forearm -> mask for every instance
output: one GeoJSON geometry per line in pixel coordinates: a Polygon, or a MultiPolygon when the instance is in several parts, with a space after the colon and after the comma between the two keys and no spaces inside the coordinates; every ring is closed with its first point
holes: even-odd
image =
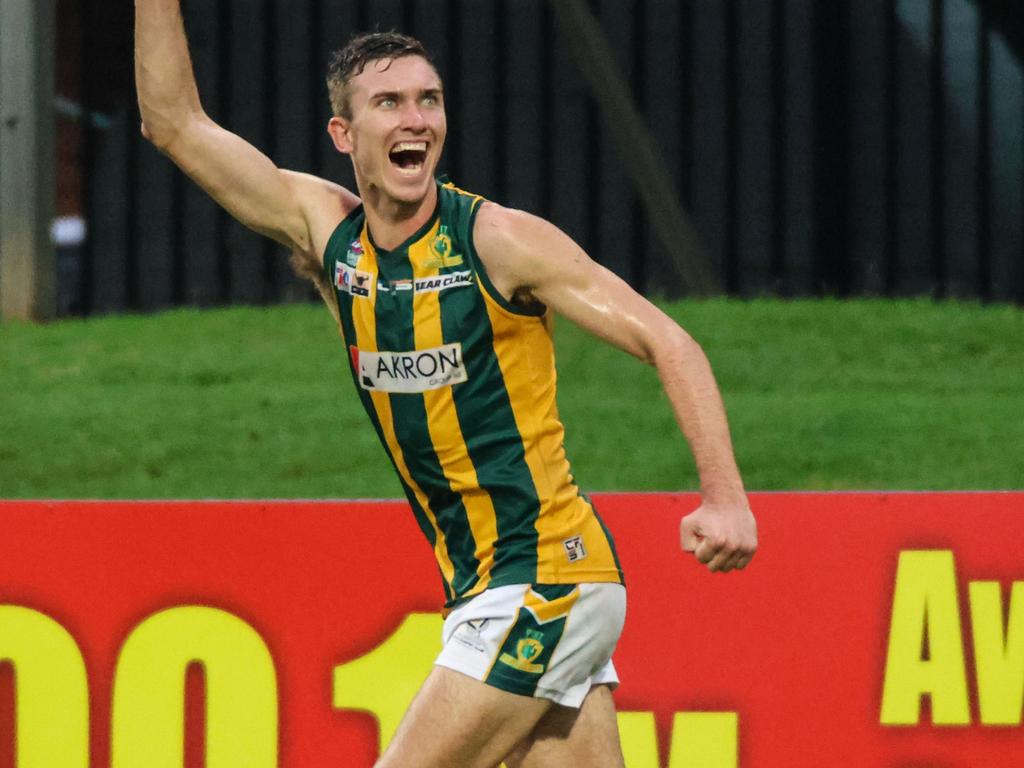
{"type": "Polygon", "coordinates": [[[148,138],[159,146],[166,146],[191,118],[203,114],[191,62],[180,7],[180,0],[136,0],[135,37],[135,73],[140,112],[148,138]]]}
{"type": "Polygon", "coordinates": [[[708,359],[699,345],[687,334],[680,329],[661,342],[652,352],[652,360],[658,371],[664,390],[672,405],[675,417],[691,448],[699,475],[702,495],[706,503],[717,504],[746,503],[745,491],[735,459],[724,405],[708,359]]]}

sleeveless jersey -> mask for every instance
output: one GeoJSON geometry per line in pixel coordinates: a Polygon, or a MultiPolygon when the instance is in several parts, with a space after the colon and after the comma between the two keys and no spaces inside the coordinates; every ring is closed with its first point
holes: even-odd
{"type": "Polygon", "coordinates": [[[447,606],[492,587],[522,583],[623,582],[612,539],[590,503],[575,484],[563,448],[563,428],[556,410],[554,357],[549,314],[531,313],[506,301],[492,286],[474,249],[472,229],[482,198],[439,182],[437,209],[429,221],[403,244],[388,252],[375,247],[361,205],[342,221],[331,236],[324,255],[324,267],[337,295],[343,335],[357,392],[398,475],[418,523],[433,548],[442,575],[447,606]]]}

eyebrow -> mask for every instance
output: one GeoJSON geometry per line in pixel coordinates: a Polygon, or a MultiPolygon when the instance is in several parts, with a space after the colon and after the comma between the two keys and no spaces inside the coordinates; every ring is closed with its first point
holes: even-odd
{"type": "MultiPolygon", "coordinates": [[[[402,97],[402,93],[398,91],[383,91],[375,93],[370,97],[370,101],[374,102],[388,98],[398,100],[402,97]]],[[[430,96],[438,97],[443,95],[443,89],[439,87],[422,89],[419,92],[419,97],[430,96]]]]}

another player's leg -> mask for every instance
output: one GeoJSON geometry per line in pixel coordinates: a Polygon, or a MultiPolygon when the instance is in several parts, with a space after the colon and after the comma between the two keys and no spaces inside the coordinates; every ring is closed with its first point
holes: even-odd
{"type": "Polygon", "coordinates": [[[506,754],[529,734],[552,705],[549,700],[517,695],[503,691],[448,668],[437,666],[427,679],[401,723],[390,745],[377,763],[375,768],[495,768],[506,754]]]}
{"type": "Polygon", "coordinates": [[[609,685],[596,685],[591,690],[579,710],[555,705],[545,714],[527,737],[505,760],[507,768],[562,768],[566,766],[585,766],[589,768],[624,768],[624,760],[621,749],[614,705],[609,685]]]}

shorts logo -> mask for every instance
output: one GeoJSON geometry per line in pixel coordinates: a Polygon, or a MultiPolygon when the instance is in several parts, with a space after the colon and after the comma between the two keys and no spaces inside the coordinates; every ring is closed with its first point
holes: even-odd
{"type": "Polygon", "coordinates": [[[461,271],[433,277],[418,279],[414,281],[414,289],[415,293],[441,292],[450,288],[472,285],[473,281],[473,274],[469,271],[461,271]]]}
{"type": "Polygon", "coordinates": [[[337,260],[335,267],[335,285],[337,289],[354,296],[369,297],[374,280],[371,273],[359,270],[337,260]]]}
{"type": "Polygon", "coordinates": [[[441,388],[466,381],[468,376],[463,359],[461,343],[454,343],[437,348],[404,352],[376,352],[360,350],[354,346],[350,347],[352,362],[362,388],[368,390],[376,390],[395,393],[418,393],[441,388]]]}
{"type": "Polygon", "coordinates": [[[544,651],[543,634],[534,630],[525,630],[526,637],[517,641],[515,657],[506,652],[501,654],[499,659],[502,663],[524,672],[539,674],[544,672],[544,665],[535,662],[544,651]]]}
{"type": "Polygon", "coordinates": [[[486,644],[481,635],[481,632],[488,622],[488,619],[466,621],[458,627],[453,635],[453,640],[474,651],[481,653],[487,653],[486,644]]]}
{"type": "Polygon", "coordinates": [[[582,536],[578,535],[563,541],[563,546],[565,550],[567,558],[570,562],[576,562],[583,559],[587,556],[587,552],[583,542],[582,536]]]}

